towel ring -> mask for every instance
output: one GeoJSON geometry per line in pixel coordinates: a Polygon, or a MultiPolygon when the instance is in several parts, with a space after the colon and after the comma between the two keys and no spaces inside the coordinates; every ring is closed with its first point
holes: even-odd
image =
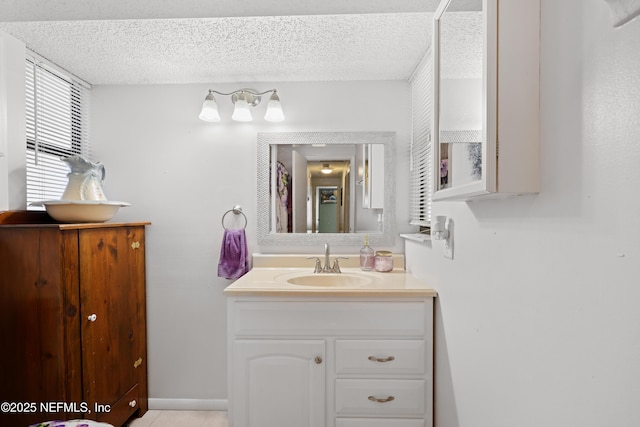
{"type": "Polygon", "coordinates": [[[242,215],[244,218],[245,223],[242,229],[246,229],[247,223],[248,223],[246,215],[243,212],[241,206],[237,205],[236,204],[233,208],[225,212],[222,217],[222,226],[226,231],[227,229],[224,224],[225,217],[230,213],[234,213],[236,215],[242,215]]]}

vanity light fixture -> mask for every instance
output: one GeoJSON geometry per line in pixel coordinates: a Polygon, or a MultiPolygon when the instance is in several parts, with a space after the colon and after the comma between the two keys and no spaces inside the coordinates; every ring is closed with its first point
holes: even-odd
{"type": "Polygon", "coordinates": [[[324,174],[330,174],[332,173],[332,169],[329,166],[329,164],[323,164],[321,171],[324,174]]]}
{"type": "Polygon", "coordinates": [[[271,93],[268,103],[264,119],[271,122],[279,122],[284,120],[284,116],[279,98],[275,88],[261,93],[251,89],[241,89],[228,93],[224,93],[210,89],[203,103],[199,118],[204,121],[211,122],[218,122],[221,120],[214,94],[225,96],[230,96],[235,106],[232,116],[233,121],[248,122],[252,120],[251,108],[260,104],[262,96],[271,93]]]}

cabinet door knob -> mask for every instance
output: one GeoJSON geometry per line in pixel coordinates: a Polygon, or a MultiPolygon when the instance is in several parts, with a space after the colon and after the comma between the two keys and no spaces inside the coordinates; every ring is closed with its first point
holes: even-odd
{"type": "Polygon", "coordinates": [[[95,322],[97,318],[97,315],[96,314],[92,314],[87,317],[87,319],[91,322],[95,322]]]}
{"type": "Polygon", "coordinates": [[[377,398],[373,396],[368,396],[368,400],[379,403],[386,403],[395,400],[395,398],[394,396],[390,396],[386,398],[377,398]]]}
{"type": "Polygon", "coordinates": [[[138,241],[136,241],[131,244],[132,249],[136,249],[140,248],[140,242],[138,241]]]}
{"type": "Polygon", "coordinates": [[[137,403],[135,399],[129,402],[129,406],[133,408],[134,407],[138,404],[137,403]]]}
{"type": "Polygon", "coordinates": [[[323,361],[322,357],[318,356],[314,359],[316,364],[321,364],[323,361]]]}
{"type": "Polygon", "coordinates": [[[395,360],[395,358],[394,356],[390,356],[386,358],[377,358],[373,356],[369,356],[368,359],[369,360],[371,361],[383,363],[388,362],[395,360]]]}

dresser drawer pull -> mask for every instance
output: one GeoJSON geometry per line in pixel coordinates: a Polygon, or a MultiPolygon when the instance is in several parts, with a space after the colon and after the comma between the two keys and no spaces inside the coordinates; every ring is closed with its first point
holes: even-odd
{"type": "Polygon", "coordinates": [[[395,360],[395,358],[394,356],[390,356],[386,358],[377,358],[373,356],[369,356],[368,359],[369,360],[371,361],[383,363],[388,362],[395,360]]]}
{"type": "Polygon", "coordinates": [[[368,396],[368,400],[375,402],[382,403],[386,403],[395,400],[395,398],[394,396],[390,396],[386,398],[380,399],[382,398],[377,398],[373,396],[368,396]]]}
{"type": "Polygon", "coordinates": [[[135,399],[129,402],[129,406],[133,408],[136,407],[137,403],[135,399]]]}

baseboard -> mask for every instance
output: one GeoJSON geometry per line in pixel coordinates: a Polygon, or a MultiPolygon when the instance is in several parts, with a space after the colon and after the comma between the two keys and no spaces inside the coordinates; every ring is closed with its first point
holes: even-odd
{"type": "Polygon", "coordinates": [[[148,403],[149,409],[154,410],[195,410],[218,411],[226,411],[228,407],[228,403],[227,399],[176,399],[154,398],[149,398],[148,403]]]}

